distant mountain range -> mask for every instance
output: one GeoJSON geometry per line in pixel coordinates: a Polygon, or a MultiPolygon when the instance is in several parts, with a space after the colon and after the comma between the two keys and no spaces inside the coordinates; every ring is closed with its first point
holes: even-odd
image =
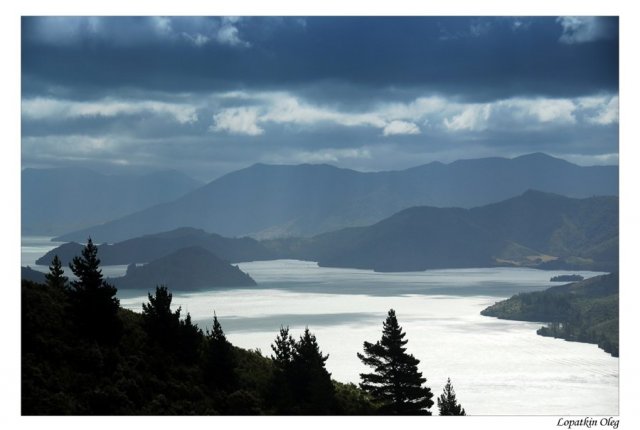
{"type": "MultiPolygon", "coordinates": [[[[103,224],[81,229],[58,237],[62,241],[84,241],[90,236],[96,242],[114,242],[186,226],[212,231],[225,236],[248,236],[263,238],[302,236],[306,237],[347,227],[370,225],[409,207],[420,206],[469,208],[496,202],[519,195],[529,188],[578,198],[618,194],[618,166],[599,166],[583,167],[543,154],[537,153],[511,159],[495,158],[456,161],[450,164],[433,163],[401,171],[366,173],[324,165],[270,165],[258,164],[226,175],[171,201],[150,207],[103,224]]],[[[85,205],[80,197],[76,197],[74,208],[85,205]]]]}
{"type": "Polygon", "coordinates": [[[109,221],[156,204],[173,200],[203,184],[176,171],[165,171],[143,175],[106,175],[83,168],[29,169],[21,171],[22,235],[55,235],[109,221]]]}
{"type": "Polygon", "coordinates": [[[141,266],[130,265],[124,277],[107,279],[118,288],[133,288],[153,291],[157,285],[166,285],[174,291],[179,290],[185,290],[204,289],[214,287],[229,287],[252,286],[257,285],[250,276],[203,248],[195,246],[180,249],[172,253],[141,266]]]}
{"type": "MultiPolygon", "coordinates": [[[[170,232],[145,236],[113,244],[99,246],[99,256],[104,264],[125,264],[147,262],[186,247],[200,246],[226,260],[234,262],[288,258],[316,261],[322,266],[359,268],[380,271],[418,271],[437,268],[512,266],[550,269],[615,271],[618,267],[619,210],[617,196],[577,199],[536,191],[527,191],[522,195],[497,203],[470,209],[456,208],[415,207],[404,210],[371,226],[348,228],[307,238],[288,238],[257,241],[249,238],[232,239],[190,228],[182,228],[170,232]]],[[[38,260],[37,264],[49,265],[55,253],[66,263],[80,253],[81,245],[71,242],[55,249],[38,260]]]]}
{"type": "Polygon", "coordinates": [[[276,251],[281,258],[298,258],[316,261],[322,266],[370,269],[378,271],[420,271],[425,269],[503,266],[519,266],[560,269],[613,271],[618,269],[619,210],[617,197],[597,197],[577,199],[536,191],[527,191],[523,195],[497,203],[471,209],[451,208],[416,207],[404,210],[371,226],[344,229],[319,235],[308,239],[281,239],[263,243],[276,251]]]}

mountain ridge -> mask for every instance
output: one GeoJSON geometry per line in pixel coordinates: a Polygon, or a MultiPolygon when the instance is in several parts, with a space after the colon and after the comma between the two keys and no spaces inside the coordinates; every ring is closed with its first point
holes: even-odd
{"type": "Polygon", "coordinates": [[[288,165],[257,164],[225,175],[170,202],[159,204],[106,223],[60,236],[55,240],[84,240],[90,235],[94,240],[112,242],[184,226],[199,228],[229,237],[248,236],[263,238],[295,236],[311,236],[345,227],[370,225],[408,207],[416,206],[455,207],[470,208],[510,198],[532,188],[574,197],[618,194],[618,166],[582,167],[542,154],[527,157],[462,160],[448,164],[428,164],[400,171],[360,172],[324,164],[288,165]]]}

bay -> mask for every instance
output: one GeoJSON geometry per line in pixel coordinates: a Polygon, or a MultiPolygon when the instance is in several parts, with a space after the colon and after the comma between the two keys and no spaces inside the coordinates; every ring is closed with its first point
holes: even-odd
{"type": "MultiPolygon", "coordinates": [[[[614,415],[618,413],[618,360],[592,345],[537,336],[535,332],[542,324],[500,320],[480,315],[480,311],[490,304],[521,291],[541,290],[551,286],[550,277],[562,272],[504,268],[441,270],[407,273],[376,273],[364,270],[320,268],[315,263],[289,260],[242,263],[238,266],[255,279],[259,287],[239,289],[220,288],[198,292],[174,292],[174,305],[189,313],[200,327],[210,327],[214,310],[230,342],[240,347],[259,350],[267,357],[280,326],[288,326],[296,339],[307,326],[316,336],[323,353],[330,354],[326,366],[337,381],[358,383],[360,373],[368,371],[356,356],[365,341],[375,342],[381,335],[382,323],[389,309],[393,307],[407,335],[409,352],[421,360],[420,367],[436,399],[450,376],[461,403],[471,415],[614,415]]],[[[122,291],[121,304],[137,312],[146,301],[146,291],[122,291]]],[[[586,277],[595,276],[596,272],[579,272],[586,277]]]]}
{"type": "MultiPolygon", "coordinates": [[[[258,286],[249,288],[217,288],[205,291],[180,292],[174,289],[174,309],[180,306],[203,329],[211,326],[214,310],[233,345],[249,349],[258,349],[266,356],[271,354],[270,346],[281,326],[289,326],[293,335],[297,338],[307,326],[316,335],[322,351],[329,354],[327,367],[337,381],[358,383],[360,373],[370,371],[356,358],[364,340],[374,342],[380,338],[383,321],[389,308],[395,309],[400,323],[407,334],[409,352],[421,360],[420,367],[435,398],[441,393],[447,378],[451,378],[460,401],[470,415],[618,415],[618,360],[593,345],[541,337],[534,332],[542,323],[505,321],[480,315],[480,311],[489,305],[519,292],[542,290],[557,284],[549,281],[552,276],[568,272],[507,268],[438,270],[404,273],[377,273],[366,270],[323,268],[312,262],[278,260],[274,261],[239,263],[239,267],[257,280],[258,286]]],[[[46,238],[24,237],[22,241],[22,265],[31,265],[34,269],[46,271],[48,266],[35,266],[35,260],[58,244],[46,238]]],[[[147,300],[147,290],[120,290],[118,294],[122,306],[138,312],[147,300]]],[[[102,266],[106,276],[118,276],[124,273],[126,266],[102,266]]],[[[577,272],[586,277],[596,276],[598,272],[577,272]]]]}

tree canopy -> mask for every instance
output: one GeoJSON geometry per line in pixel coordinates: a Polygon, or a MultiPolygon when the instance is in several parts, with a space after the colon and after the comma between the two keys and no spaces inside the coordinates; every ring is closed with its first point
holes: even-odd
{"type": "Polygon", "coordinates": [[[97,255],[98,249],[89,237],[87,245],[83,249],[80,256],[75,256],[69,266],[78,279],[71,282],[70,292],[72,305],[75,310],[74,315],[77,320],[77,327],[82,334],[101,342],[115,342],[121,335],[122,325],[118,317],[119,300],[116,296],[117,289],[103,279],[102,272],[99,267],[100,261],[97,255]]]}
{"type": "Polygon", "coordinates": [[[48,286],[54,288],[63,289],[66,287],[68,279],[64,274],[64,270],[62,269],[62,265],[58,255],[55,254],[49,267],[49,273],[45,274],[45,278],[48,286]]]}
{"type": "Polygon", "coordinates": [[[429,408],[433,405],[431,389],[422,385],[427,381],[418,370],[419,360],[405,351],[408,340],[404,339],[406,335],[398,323],[395,312],[392,308],[383,324],[382,339],[374,343],[364,341],[364,354],[356,354],[365,365],[373,368],[373,372],[360,374],[361,380],[360,387],[371,395],[374,400],[380,403],[380,412],[390,414],[413,415],[431,415],[429,408]]]}
{"type": "Polygon", "coordinates": [[[446,416],[462,416],[466,415],[465,411],[457,401],[455,392],[451,382],[450,378],[448,378],[447,383],[444,388],[442,393],[437,400],[437,404],[439,409],[439,415],[446,416]]]}

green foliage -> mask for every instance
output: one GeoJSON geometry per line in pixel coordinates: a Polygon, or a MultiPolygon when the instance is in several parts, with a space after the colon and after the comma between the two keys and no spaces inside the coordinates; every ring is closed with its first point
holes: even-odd
{"type": "Polygon", "coordinates": [[[204,377],[207,385],[212,388],[217,388],[229,391],[236,387],[237,383],[237,378],[235,369],[236,363],[231,343],[227,339],[217,318],[214,313],[213,326],[211,332],[208,331],[205,339],[205,350],[203,360],[204,377]]]}
{"type": "Polygon", "coordinates": [[[325,367],[325,363],[328,357],[322,354],[317,343],[316,338],[307,327],[297,343],[289,333],[289,328],[281,327],[280,331],[271,347],[275,355],[271,355],[275,368],[275,373],[271,390],[273,394],[272,399],[272,405],[278,413],[287,414],[311,414],[315,415],[336,413],[336,404],[334,388],[329,374],[325,367]]]}
{"type": "Polygon", "coordinates": [[[390,309],[383,325],[382,339],[374,344],[364,341],[364,354],[356,354],[364,364],[374,369],[373,373],[359,375],[362,381],[359,386],[380,404],[379,411],[388,414],[415,415],[431,415],[429,408],[433,405],[431,389],[422,385],[427,381],[418,370],[419,360],[412,355],[406,353],[406,345],[409,341],[404,339],[406,335],[398,323],[394,310],[390,309]]]}
{"type": "Polygon", "coordinates": [[[299,413],[316,415],[325,414],[330,414],[335,411],[335,395],[329,372],[324,368],[328,355],[322,355],[315,336],[306,328],[303,334],[295,345],[292,364],[291,379],[294,397],[298,399],[296,407],[299,413]]]}
{"type": "Polygon", "coordinates": [[[599,347],[615,356],[619,356],[619,281],[617,273],[595,277],[575,283],[554,287],[540,292],[522,293],[488,307],[481,312],[484,315],[507,319],[538,322],[542,321],[550,323],[536,332],[540,335],[561,338],[567,340],[598,344],[599,347]]]}
{"type": "Polygon", "coordinates": [[[437,400],[437,404],[439,409],[439,415],[444,416],[448,415],[453,416],[462,416],[466,415],[465,411],[457,401],[455,392],[451,383],[450,378],[448,378],[447,383],[443,390],[443,394],[441,394],[437,400]]]}
{"type": "MultiPolygon", "coordinates": [[[[181,309],[171,310],[172,295],[166,286],[158,286],[143,305],[143,313],[136,313],[123,309],[115,301],[118,326],[105,325],[103,329],[116,329],[119,335],[106,338],[95,336],[96,326],[79,336],[79,323],[83,321],[95,324],[79,306],[97,290],[110,291],[102,279],[95,247],[90,241],[81,257],[72,264],[79,278],[68,288],[22,281],[22,414],[27,415],[132,415],[305,414],[370,414],[378,412],[378,405],[369,394],[352,384],[345,385],[333,381],[325,366],[328,356],[322,354],[316,338],[307,328],[296,342],[287,329],[282,328],[273,347],[275,356],[267,358],[258,351],[249,351],[235,347],[228,341],[215,314],[212,330],[205,335],[192,321],[189,314],[181,318],[181,309]]],[[[112,305],[111,296],[99,296],[112,305]]]]}
{"type": "Polygon", "coordinates": [[[121,334],[121,323],[118,318],[119,301],[116,296],[117,289],[103,280],[102,273],[99,267],[100,261],[97,256],[97,248],[89,237],[87,245],[83,249],[80,257],[75,257],[69,267],[79,280],[71,282],[70,298],[73,308],[73,315],[76,319],[76,328],[83,335],[101,342],[116,343],[121,334]]]}
{"type": "Polygon", "coordinates": [[[60,259],[55,254],[49,267],[49,273],[45,274],[46,284],[52,288],[56,288],[61,290],[65,288],[68,280],[68,278],[64,276],[64,272],[60,259]]]}
{"type": "Polygon", "coordinates": [[[338,408],[337,413],[341,415],[374,415],[377,411],[377,407],[370,395],[352,383],[345,384],[339,382],[333,381],[336,401],[338,408]]]}
{"type": "Polygon", "coordinates": [[[171,311],[172,295],[166,286],[157,286],[154,295],[148,294],[148,303],[142,305],[143,309],[142,316],[143,327],[147,334],[149,347],[159,349],[159,353],[166,354],[172,354],[178,359],[185,362],[192,363],[197,360],[202,339],[202,331],[192,324],[189,313],[184,320],[180,320],[181,308],[178,308],[175,312],[171,311]]]}

